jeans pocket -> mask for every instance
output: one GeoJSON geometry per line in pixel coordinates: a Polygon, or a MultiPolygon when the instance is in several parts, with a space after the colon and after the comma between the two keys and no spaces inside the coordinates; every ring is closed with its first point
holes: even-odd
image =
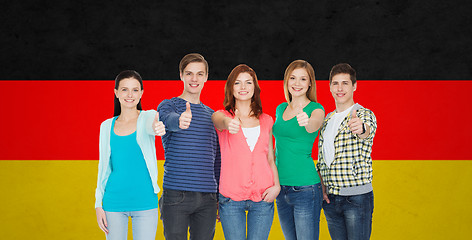
{"type": "Polygon", "coordinates": [[[228,203],[232,200],[231,199],[226,197],[221,194],[219,194],[219,204],[221,204],[219,205],[228,203]]]}
{"type": "Polygon", "coordinates": [[[168,190],[164,190],[163,192],[162,201],[163,205],[174,205],[179,204],[183,202],[185,198],[185,193],[182,191],[168,190]]]}
{"type": "Polygon", "coordinates": [[[351,205],[355,206],[356,207],[360,207],[364,205],[365,200],[366,196],[363,194],[361,195],[355,195],[346,197],[346,201],[351,205]]]}
{"type": "Polygon", "coordinates": [[[304,186],[293,186],[293,191],[296,192],[312,191],[313,191],[314,187],[314,185],[308,185],[304,186]]]}

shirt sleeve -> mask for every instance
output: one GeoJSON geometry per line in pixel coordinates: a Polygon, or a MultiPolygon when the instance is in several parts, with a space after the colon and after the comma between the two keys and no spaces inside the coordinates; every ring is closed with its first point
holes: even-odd
{"type": "Polygon", "coordinates": [[[376,118],[374,114],[371,110],[367,109],[364,108],[362,111],[359,111],[359,119],[360,117],[362,121],[370,127],[370,131],[369,136],[368,136],[364,139],[368,140],[372,140],[376,134],[377,124],[376,118]]]}
{"type": "Polygon", "coordinates": [[[160,121],[162,121],[167,131],[172,131],[174,132],[182,130],[179,127],[179,122],[180,114],[176,112],[174,105],[170,100],[166,99],[166,100],[162,101],[157,108],[157,110],[159,114],[160,121]]]}

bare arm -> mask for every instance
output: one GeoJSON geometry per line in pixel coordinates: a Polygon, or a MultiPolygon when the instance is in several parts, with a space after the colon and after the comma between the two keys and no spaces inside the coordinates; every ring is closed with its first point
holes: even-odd
{"type": "Polygon", "coordinates": [[[321,109],[316,109],[312,111],[310,118],[309,117],[308,123],[305,127],[305,128],[308,133],[312,133],[316,131],[322,126],[325,114],[325,112],[321,109]]]}

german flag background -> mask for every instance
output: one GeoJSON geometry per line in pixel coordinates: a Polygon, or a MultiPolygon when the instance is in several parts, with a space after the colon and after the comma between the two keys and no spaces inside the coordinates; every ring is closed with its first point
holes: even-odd
{"type": "MultiPolygon", "coordinates": [[[[472,75],[471,14],[472,4],[468,1],[328,1],[289,1],[275,0],[265,3],[258,1],[118,1],[109,3],[97,1],[30,1],[7,2],[0,17],[2,25],[0,87],[3,99],[1,105],[0,130],[0,239],[105,239],[104,233],[97,226],[94,207],[94,192],[96,185],[99,125],[113,114],[113,78],[123,69],[137,70],[144,78],[143,109],[155,109],[162,100],[182,93],[182,84],[179,80],[178,63],[186,53],[200,52],[210,64],[209,79],[202,93],[201,101],[214,109],[221,109],[224,95],[224,81],[233,67],[244,62],[256,71],[261,82],[263,110],[273,116],[277,105],[284,101],[282,80],[285,67],[295,59],[308,60],[316,70],[318,101],[330,112],[335,109],[327,81],[330,68],[340,62],[350,63],[358,72],[358,88],[354,96],[355,101],[375,112],[378,122],[378,130],[373,146],[375,203],[372,239],[470,239],[472,219],[472,154],[470,138],[472,75]]],[[[162,186],[164,156],[160,139],[156,139],[160,173],[158,185],[162,186]]],[[[284,239],[276,216],[269,239],[284,239]]],[[[323,213],[320,225],[320,239],[330,239],[323,213]]],[[[218,222],[215,239],[223,239],[222,228],[218,222]]],[[[164,239],[160,220],[156,239],[164,239]]]]}

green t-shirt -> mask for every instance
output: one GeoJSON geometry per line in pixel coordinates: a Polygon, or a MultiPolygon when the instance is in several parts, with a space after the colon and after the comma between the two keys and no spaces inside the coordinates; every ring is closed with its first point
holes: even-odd
{"type": "MultiPolygon", "coordinates": [[[[316,171],[314,162],[311,155],[315,140],[318,135],[318,130],[312,133],[308,133],[305,128],[299,126],[296,116],[289,120],[285,121],[282,116],[289,103],[285,102],[277,106],[275,118],[276,117],[273,127],[273,134],[275,138],[276,155],[276,163],[278,170],[280,185],[295,186],[313,185],[320,182],[318,174],[316,171]]],[[[314,102],[310,102],[303,110],[310,117],[312,112],[316,109],[324,109],[321,104],[314,102]]]]}

